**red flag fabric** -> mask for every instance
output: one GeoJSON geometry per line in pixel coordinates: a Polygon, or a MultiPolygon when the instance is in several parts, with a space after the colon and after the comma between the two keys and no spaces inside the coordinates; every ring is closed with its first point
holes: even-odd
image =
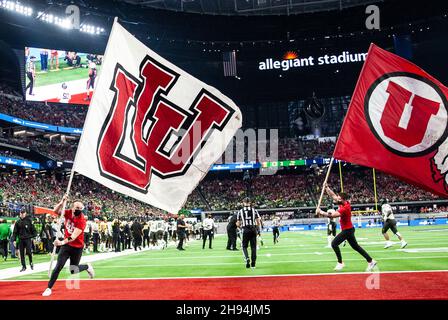
{"type": "Polygon", "coordinates": [[[57,217],[59,215],[56,212],[51,209],[42,207],[34,206],[34,213],[35,215],[50,214],[57,217]]]}
{"type": "Polygon", "coordinates": [[[334,158],[377,169],[395,176],[405,181],[442,196],[448,196],[448,177],[447,102],[448,88],[416,65],[396,55],[382,49],[372,44],[358,80],[354,93],[335,148],[334,158]]]}

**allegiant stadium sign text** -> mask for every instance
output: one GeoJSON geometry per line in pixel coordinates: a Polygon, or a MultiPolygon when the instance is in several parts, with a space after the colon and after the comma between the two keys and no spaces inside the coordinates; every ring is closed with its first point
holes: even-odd
{"type": "Polygon", "coordinates": [[[287,71],[292,68],[305,67],[320,65],[328,65],[350,63],[362,62],[366,60],[367,53],[349,53],[348,51],[344,51],[341,55],[329,55],[327,54],[316,58],[312,56],[305,58],[286,59],[281,61],[268,58],[264,61],[259,62],[258,69],[262,71],[269,70],[277,70],[287,71]]]}

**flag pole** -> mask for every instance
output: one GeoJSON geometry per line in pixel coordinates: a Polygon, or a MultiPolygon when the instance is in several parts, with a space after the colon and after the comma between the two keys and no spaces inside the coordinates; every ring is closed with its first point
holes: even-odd
{"type": "Polygon", "coordinates": [[[341,188],[341,192],[345,191],[343,189],[343,181],[342,170],[341,161],[338,162],[339,168],[340,182],[341,188]]]}
{"type": "Polygon", "coordinates": [[[378,211],[378,200],[377,195],[376,178],[376,173],[375,168],[372,168],[373,175],[374,191],[375,207],[375,211],[378,211]]]}
{"type": "Polygon", "coordinates": [[[325,179],[323,183],[321,192],[317,207],[316,208],[316,213],[317,215],[317,211],[320,207],[323,197],[324,192],[324,188],[327,183],[329,176],[334,160],[334,159],[335,158],[331,157],[330,163],[328,168],[327,171],[325,179]]]}

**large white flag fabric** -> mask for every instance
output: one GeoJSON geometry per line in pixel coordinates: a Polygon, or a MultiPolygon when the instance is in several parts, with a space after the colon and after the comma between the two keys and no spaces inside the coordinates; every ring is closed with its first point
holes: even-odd
{"type": "Polygon", "coordinates": [[[73,167],[75,171],[96,181],[111,189],[172,213],[177,213],[182,207],[191,193],[213,164],[222,154],[242,123],[241,111],[230,99],[214,88],[200,81],[155,53],[134,37],[115,21],[108,42],[99,79],[88,112],[73,167]]]}

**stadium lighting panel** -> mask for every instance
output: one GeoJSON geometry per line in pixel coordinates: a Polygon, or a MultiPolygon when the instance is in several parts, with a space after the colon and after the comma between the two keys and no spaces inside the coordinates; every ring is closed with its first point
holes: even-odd
{"type": "MultiPolygon", "coordinates": [[[[70,29],[71,27],[70,19],[64,16],[58,16],[50,13],[46,13],[39,11],[36,18],[44,22],[56,25],[62,28],[66,29],[70,29]]],[[[33,8],[23,5],[18,2],[5,0],[0,0],[0,8],[21,14],[25,16],[33,16],[33,8]]],[[[105,32],[105,29],[101,27],[87,24],[82,24],[80,30],[82,32],[99,35],[105,32]]]]}
{"type": "Polygon", "coordinates": [[[104,28],[99,27],[97,26],[86,24],[82,24],[79,31],[91,34],[97,34],[97,35],[102,33],[105,31],[104,28]]]}
{"type": "Polygon", "coordinates": [[[0,3],[0,7],[7,10],[16,12],[17,13],[27,16],[31,16],[33,13],[33,9],[30,7],[29,7],[22,5],[18,2],[3,0],[0,3]]]}
{"type": "Polygon", "coordinates": [[[42,21],[49,23],[54,24],[58,26],[63,28],[68,29],[72,26],[70,26],[70,21],[68,18],[64,18],[56,16],[52,14],[47,14],[40,11],[36,17],[42,21]]]}
{"type": "MultiPolygon", "coordinates": [[[[70,29],[71,28],[70,19],[62,17],[59,17],[52,14],[42,13],[44,12],[38,12],[38,16],[37,17],[41,20],[48,23],[54,24],[66,29],[70,29]]],[[[105,32],[104,28],[97,26],[90,25],[86,24],[82,24],[79,30],[82,32],[99,35],[100,34],[105,32]]]]}

